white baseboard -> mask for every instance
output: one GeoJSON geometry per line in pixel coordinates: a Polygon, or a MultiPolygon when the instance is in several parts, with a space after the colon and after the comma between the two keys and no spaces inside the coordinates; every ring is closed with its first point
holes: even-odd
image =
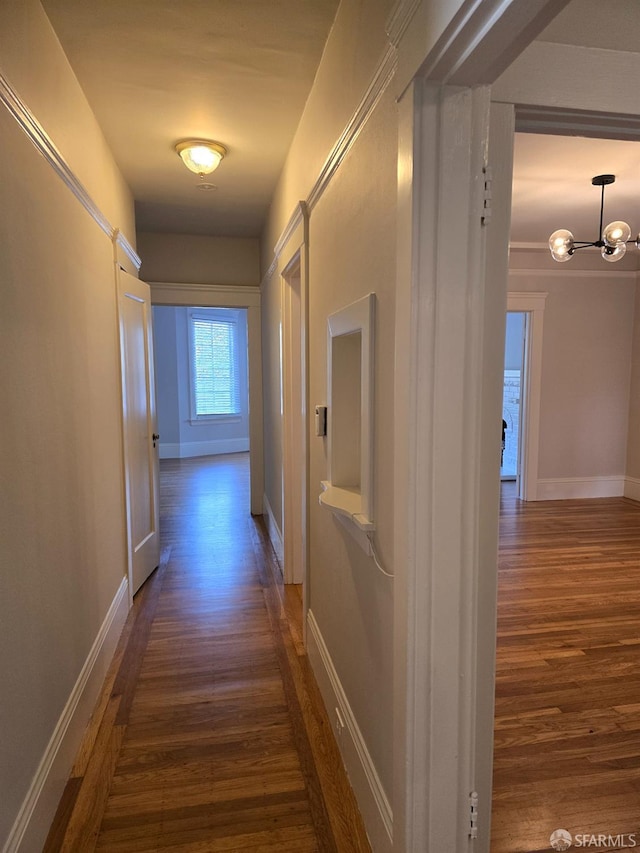
{"type": "Polygon", "coordinates": [[[625,477],[624,484],[624,497],[637,501],[640,501],[640,479],[631,477],[625,477]]]}
{"type": "Polygon", "coordinates": [[[335,717],[334,709],[338,708],[345,725],[338,743],[349,779],[358,803],[374,853],[391,853],[393,846],[393,818],[391,806],[380,781],[376,769],[336,671],[313,613],[309,610],[307,616],[307,652],[330,719],[335,717]]]}
{"type": "Polygon", "coordinates": [[[171,459],[189,458],[249,451],[249,438],[237,438],[235,439],[223,439],[204,441],[175,443],[161,442],[159,446],[159,457],[171,459]]]}
{"type": "Polygon", "coordinates": [[[124,576],[60,717],[9,835],[2,849],[2,853],[32,853],[37,850],[42,850],[87,725],[100,693],[119,638],[127,616],[129,604],[128,579],[124,576]]]}
{"type": "Polygon", "coordinates": [[[265,493],[263,496],[263,510],[264,518],[269,536],[281,568],[281,570],[284,564],[284,547],[282,533],[276,521],[269,501],[265,493]]]}
{"type": "Polygon", "coordinates": [[[537,484],[536,500],[555,500],[593,498],[622,496],[625,491],[625,476],[607,476],[583,478],[538,479],[537,484]]]}

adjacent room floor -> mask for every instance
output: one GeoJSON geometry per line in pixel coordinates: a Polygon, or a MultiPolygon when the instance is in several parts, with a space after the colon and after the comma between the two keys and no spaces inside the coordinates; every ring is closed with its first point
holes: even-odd
{"type": "Polygon", "coordinates": [[[137,596],[93,723],[79,755],[45,850],[120,853],[169,850],[190,853],[209,851],[259,851],[285,853],[369,851],[369,845],[301,641],[301,606],[299,590],[283,590],[279,569],[261,522],[249,515],[248,454],[161,462],[161,509],[162,557],[160,566],[137,596]]]}
{"type": "Polygon", "coordinates": [[[606,835],[606,843],[598,842],[599,851],[640,846],[640,505],[622,498],[525,503],[516,500],[513,483],[503,489],[500,542],[492,853],[549,852],[551,833],[560,828],[576,835],[606,835]]]}

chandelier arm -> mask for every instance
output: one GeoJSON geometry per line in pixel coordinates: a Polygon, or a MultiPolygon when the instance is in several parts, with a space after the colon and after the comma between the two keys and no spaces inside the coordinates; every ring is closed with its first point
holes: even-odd
{"type": "Polygon", "coordinates": [[[601,196],[600,215],[599,230],[598,232],[600,241],[602,239],[603,227],[603,222],[604,200],[605,185],[603,182],[601,189],[601,196]]]}

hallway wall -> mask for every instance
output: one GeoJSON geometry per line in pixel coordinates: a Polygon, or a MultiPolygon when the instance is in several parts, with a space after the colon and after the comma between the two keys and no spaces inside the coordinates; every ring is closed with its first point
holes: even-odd
{"type": "MultiPolygon", "coordinates": [[[[385,90],[319,199],[315,200],[309,219],[309,407],[327,403],[327,317],[370,292],[376,293],[374,488],[375,541],[381,562],[393,572],[393,482],[394,352],[396,208],[397,114],[392,88],[385,90]]],[[[308,596],[311,616],[309,638],[311,659],[330,714],[339,702],[353,721],[354,738],[367,754],[365,771],[355,756],[349,725],[339,740],[374,849],[391,849],[380,819],[392,798],[393,587],[332,512],[319,505],[320,481],[328,478],[327,440],[316,436],[311,422],[309,435],[310,471],[308,502],[310,515],[308,596]]],[[[277,268],[264,275],[273,259],[273,250],[299,200],[307,197],[324,163],[354,113],[388,47],[385,25],[391,2],[347,0],[340,7],[274,199],[262,241],[263,364],[264,368],[266,495],[274,518],[281,524],[281,469],[282,424],[280,402],[281,279],[277,268]]]]}
{"type": "MultiPolygon", "coordinates": [[[[120,628],[127,608],[118,343],[113,243],[36,149],[4,107],[0,111],[0,282],[0,382],[3,414],[0,423],[0,467],[2,483],[0,514],[0,719],[0,848],[14,850],[26,830],[21,850],[40,850],[82,733],[113,648],[94,647],[108,614],[115,617],[114,628],[120,628]],[[98,655],[85,692],[76,682],[93,652],[98,655]],[[88,700],[71,714],[77,698],[88,700]],[[65,735],[61,721],[71,724],[65,735]]],[[[29,107],[113,226],[121,228],[130,241],[134,241],[132,198],[113,160],[93,115],[40,6],[35,0],[0,5],[0,72],[29,107]]]]}
{"type": "Polygon", "coordinates": [[[138,251],[142,260],[140,276],[144,281],[228,285],[258,285],[260,280],[259,257],[259,242],[257,238],[220,237],[196,235],[138,232],[138,251]]]}
{"type": "Polygon", "coordinates": [[[598,257],[576,260],[582,268],[557,265],[546,253],[512,252],[509,291],[548,291],[544,313],[538,479],[544,482],[544,489],[559,488],[582,479],[582,487],[596,488],[608,477],[617,488],[616,494],[622,494],[626,465],[635,297],[635,271],[612,269],[598,257]]]}

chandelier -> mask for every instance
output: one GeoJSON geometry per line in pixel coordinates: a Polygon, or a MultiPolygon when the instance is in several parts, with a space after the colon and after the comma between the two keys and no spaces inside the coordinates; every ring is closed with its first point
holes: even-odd
{"type": "Polygon", "coordinates": [[[568,262],[577,250],[592,247],[600,248],[603,259],[611,263],[619,261],[626,253],[627,243],[634,243],[640,250],[640,233],[635,240],[631,240],[631,228],[625,221],[613,221],[603,229],[604,192],[606,186],[615,182],[615,175],[605,174],[592,177],[592,185],[601,187],[600,219],[599,224],[599,236],[597,240],[588,242],[575,240],[573,234],[565,229],[559,229],[552,233],[549,239],[549,246],[553,259],[560,263],[568,262]]]}

